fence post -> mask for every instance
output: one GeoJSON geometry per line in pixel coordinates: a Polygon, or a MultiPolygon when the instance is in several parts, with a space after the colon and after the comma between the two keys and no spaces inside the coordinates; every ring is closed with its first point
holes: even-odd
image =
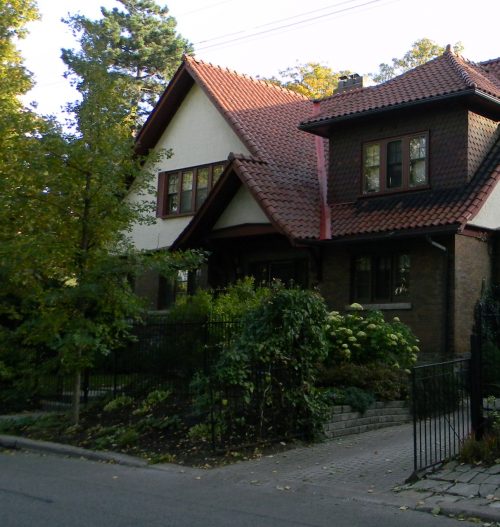
{"type": "Polygon", "coordinates": [[[418,466],[417,447],[417,414],[418,410],[417,407],[418,405],[417,396],[416,370],[414,366],[412,369],[412,402],[413,424],[413,432],[414,454],[414,474],[416,474],[418,466]]]}
{"type": "Polygon", "coordinates": [[[210,420],[211,436],[212,450],[215,450],[216,446],[216,442],[214,406],[214,398],[213,375],[213,367],[211,357],[211,347],[209,344],[209,322],[212,322],[207,319],[204,323],[203,342],[205,372],[208,379],[209,387],[210,413],[210,420]]]}
{"type": "Polygon", "coordinates": [[[83,382],[83,402],[85,405],[88,404],[89,391],[90,377],[90,372],[88,368],[87,367],[84,371],[83,382]]]}
{"type": "Polygon", "coordinates": [[[114,348],[112,352],[113,356],[113,398],[116,398],[117,394],[117,352],[114,348]]]}
{"type": "Polygon", "coordinates": [[[482,438],[484,430],[483,410],[482,377],[482,362],[481,358],[482,352],[482,312],[481,303],[476,307],[475,318],[475,323],[471,339],[470,379],[471,407],[471,423],[475,438],[478,442],[482,438]]]}

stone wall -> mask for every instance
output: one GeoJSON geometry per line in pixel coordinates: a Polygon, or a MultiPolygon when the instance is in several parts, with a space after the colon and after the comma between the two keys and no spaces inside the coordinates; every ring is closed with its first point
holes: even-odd
{"type": "Polygon", "coordinates": [[[334,438],[361,433],[373,430],[406,423],[411,422],[411,414],[406,401],[391,401],[389,402],[375,402],[363,415],[354,410],[349,406],[335,406],[332,411],[331,417],[328,423],[324,427],[325,434],[329,438],[334,438]]]}

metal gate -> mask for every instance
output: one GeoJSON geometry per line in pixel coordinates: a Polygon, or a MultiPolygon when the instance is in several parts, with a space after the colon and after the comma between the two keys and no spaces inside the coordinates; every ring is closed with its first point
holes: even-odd
{"type": "Polygon", "coordinates": [[[481,323],[481,310],[478,309],[474,334],[471,337],[471,353],[469,357],[414,367],[412,373],[412,406],[414,433],[414,475],[424,469],[432,467],[459,454],[464,441],[472,435],[479,439],[483,431],[483,403],[481,365],[481,337],[483,333],[481,323]]]}

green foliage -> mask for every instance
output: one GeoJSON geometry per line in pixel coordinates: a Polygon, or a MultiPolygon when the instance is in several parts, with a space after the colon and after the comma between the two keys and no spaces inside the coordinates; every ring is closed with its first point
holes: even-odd
{"type": "Polygon", "coordinates": [[[284,87],[312,99],[321,99],[333,95],[337,87],[340,77],[350,74],[350,71],[342,71],[336,72],[326,65],[315,62],[307,62],[309,63],[295,65],[279,72],[279,78],[274,77],[268,80],[268,81],[284,87]]]}
{"type": "Polygon", "coordinates": [[[103,411],[110,413],[119,410],[126,408],[130,408],[134,401],[132,397],[125,395],[121,395],[107,403],[103,408],[103,411]]]}
{"type": "Polygon", "coordinates": [[[352,311],[344,315],[333,311],[329,316],[327,333],[330,347],[328,363],[337,364],[350,361],[356,364],[378,363],[383,364],[395,369],[407,370],[415,364],[418,351],[418,340],[407,326],[396,317],[391,321],[385,321],[383,314],[379,311],[365,311],[357,304],[353,304],[352,311]]]}
{"type": "Polygon", "coordinates": [[[369,407],[375,402],[375,398],[372,394],[354,386],[350,386],[344,390],[344,400],[343,404],[351,406],[355,410],[363,414],[364,414],[369,407]]]}
{"type": "MultiPolygon", "coordinates": [[[[315,292],[296,289],[286,289],[278,284],[251,309],[243,316],[242,329],[233,346],[223,349],[214,369],[212,385],[216,387],[214,397],[218,405],[218,414],[222,420],[221,431],[230,435],[246,433],[254,438],[258,437],[301,434],[311,436],[319,432],[325,415],[325,405],[315,386],[318,363],[326,356],[327,348],[324,332],[326,316],[326,309],[323,299],[315,292]]],[[[198,397],[202,405],[212,400],[206,389],[211,383],[198,377],[198,397]]]]}
{"type": "Polygon", "coordinates": [[[253,277],[245,277],[232,284],[214,296],[211,313],[215,318],[226,319],[238,319],[245,315],[248,311],[254,309],[264,301],[271,293],[270,289],[265,286],[260,286],[256,287],[255,281],[253,277]]]}
{"type": "Polygon", "coordinates": [[[102,17],[96,20],[92,20],[80,14],[70,16],[66,21],[80,41],[81,51],[63,49],[62,58],[72,71],[84,77],[81,73],[98,63],[104,67],[108,73],[125,80],[129,87],[127,105],[132,108],[138,108],[138,119],[149,113],[169,80],[177,68],[183,53],[189,52],[193,49],[186,40],[176,33],[176,20],[169,15],[168,8],[159,6],[154,0],[118,0],[119,6],[111,9],[101,8],[102,17]]]}
{"type": "Polygon", "coordinates": [[[256,287],[254,278],[246,277],[217,292],[199,289],[195,294],[181,297],[170,310],[167,317],[168,322],[202,322],[210,318],[217,320],[235,320],[241,318],[246,312],[259,304],[261,300],[271,294],[268,287],[256,287]]]}
{"type": "Polygon", "coordinates": [[[322,386],[331,386],[344,389],[352,386],[371,393],[380,401],[404,400],[408,395],[408,374],[400,369],[395,369],[384,364],[377,363],[359,364],[355,364],[351,362],[344,362],[342,363],[323,367],[319,376],[319,384],[322,386]]]}
{"type": "MultiPolygon", "coordinates": [[[[425,63],[434,58],[440,55],[445,51],[445,47],[439,45],[433,41],[427,38],[423,38],[414,42],[411,48],[400,58],[392,58],[392,64],[383,63],[379,65],[379,72],[372,74],[373,80],[378,83],[383,82],[425,63]]],[[[461,42],[457,42],[453,47],[454,52],[458,54],[463,51],[463,46],[461,42]]]]}
{"type": "Polygon", "coordinates": [[[171,396],[172,392],[171,390],[154,390],[148,394],[141,404],[133,413],[135,415],[145,415],[151,412],[161,404],[163,403],[171,396]]]}
{"type": "Polygon", "coordinates": [[[98,32],[93,34],[83,17],[73,17],[73,28],[80,36],[81,49],[76,52],[65,51],[66,64],[80,94],[79,100],[67,107],[67,121],[64,130],[52,120],[41,118],[22,108],[18,97],[32,85],[14,46],[16,36],[22,36],[24,24],[35,16],[32,1],[8,2],[0,8],[0,31],[7,39],[0,44],[0,71],[16,83],[1,83],[0,92],[0,231],[0,368],[11,397],[20,387],[19,369],[4,355],[14,349],[34,371],[40,367],[34,350],[41,352],[44,358],[57,358],[59,370],[74,375],[74,420],[78,420],[81,369],[91,366],[96,358],[122,345],[129,336],[132,323],[142,314],[143,304],[133,292],[129,279],[146,270],[155,268],[168,277],[181,269],[196,269],[205,258],[201,253],[173,254],[159,251],[153,255],[135,251],[128,234],[133,224],[150,221],[152,204],[124,199],[130,191],[140,196],[154,192],[151,183],[153,175],[144,168],[146,160],[153,163],[162,155],[143,157],[136,155],[133,133],[142,99],[137,90],[149,82],[146,78],[130,78],[125,70],[133,63],[139,76],[155,75],[146,56],[162,47],[161,55],[173,51],[166,34],[176,35],[174,22],[152,0],[125,0],[121,3],[129,10],[129,17],[114,11],[106,14],[107,18],[93,27],[98,32]],[[157,16],[166,23],[156,35],[164,40],[153,45],[151,21],[157,16]],[[133,46],[127,36],[129,30],[134,41],[133,46]]]}

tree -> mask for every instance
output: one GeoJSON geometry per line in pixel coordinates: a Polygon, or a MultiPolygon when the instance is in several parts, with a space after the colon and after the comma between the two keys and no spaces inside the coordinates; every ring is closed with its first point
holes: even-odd
{"type": "Polygon", "coordinates": [[[150,112],[158,97],[177,68],[183,54],[192,51],[192,47],[187,40],[176,33],[176,20],[168,14],[168,8],[159,6],[154,0],[117,0],[123,9],[116,7],[112,9],[101,8],[102,18],[94,21],[80,14],[71,16],[65,21],[79,39],[81,50],[62,49],[62,58],[70,70],[80,76],[80,82],[84,80],[84,75],[80,75],[90,65],[99,63],[110,73],[127,79],[134,88],[127,93],[132,99],[129,106],[138,108],[139,121],[150,112]]]}
{"type": "MultiPolygon", "coordinates": [[[[423,38],[414,42],[411,48],[404,54],[402,58],[392,58],[392,64],[382,63],[379,66],[379,72],[371,74],[374,81],[378,83],[384,82],[411,69],[423,64],[440,55],[445,51],[445,46],[441,46],[427,38],[423,38]]],[[[463,46],[461,42],[457,42],[453,47],[454,52],[459,53],[463,51],[463,46]]]]}
{"type": "MultiPolygon", "coordinates": [[[[148,206],[133,203],[126,198],[130,191],[150,193],[151,173],[144,167],[153,165],[157,156],[140,157],[136,155],[131,131],[136,121],[137,110],[136,84],[126,75],[113,71],[90,50],[68,71],[74,76],[81,99],[67,107],[68,119],[64,130],[52,120],[39,118],[16,102],[18,96],[30,87],[29,78],[12,46],[3,46],[0,51],[12,60],[21,81],[9,92],[1,86],[6,104],[0,98],[0,138],[2,170],[0,201],[0,276],[3,282],[0,294],[0,352],[12,349],[15,356],[44,352],[47,357],[53,357],[65,373],[74,374],[73,405],[73,421],[78,422],[82,370],[91,365],[95,357],[119,346],[126,338],[133,322],[142,312],[142,304],[133,292],[129,278],[149,267],[169,276],[181,269],[193,269],[200,265],[204,255],[194,252],[182,254],[159,253],[149,254],[136,251],[126,235],[133,223],[147,221],[154,216],[148,206]]],[[[17,19],[21,27],[26,11],[19,10],[17,19]]],[[[13,11],[32,2],[25,1],[12,7],[13,11]]],[[[13,372],[3,368],[5,376],[13,372]]]]}
{"type": "Polygon", "coordinates": [[[345,75],[350,75],[349,71],[334,72],[330,67],[316,62],[309,62],[304,64],[300,64],[286,69],[279,72],[280,78],[273,77],[266,80],[306,96],[312,99],[318,99],[327,97],[334,94],[338,84],[339,78],[345,75]]]}

